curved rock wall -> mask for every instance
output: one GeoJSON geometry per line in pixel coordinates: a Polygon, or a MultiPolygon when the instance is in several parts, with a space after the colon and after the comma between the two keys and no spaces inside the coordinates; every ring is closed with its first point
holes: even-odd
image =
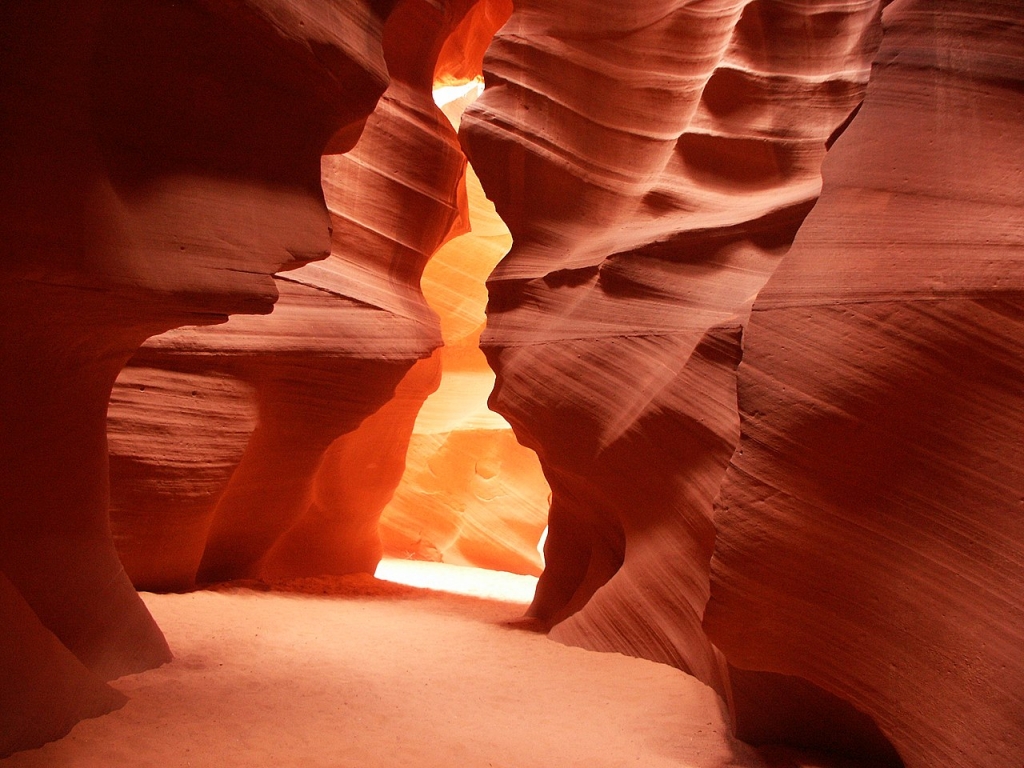
{"type": "Polygon", "coordinates": [[[486,277],[511,247],[511,237],[486,197],[472,168],[467,168],[466,186],[471,231],[446,243],[427,264],[422,283],[425,296],[440,316],[445,345],[438,353],[441,375],[438,389],[427,399],[413,424],[404,476],[380,518],[380,534],[386,556],[419,559],[533,575],[539,574],[542,566],[537,546],[547,521],[549,489],[535,454],[517,442],[508,423],[486,407],[495,377],[478,345],[485,320],[486,277]]]}
{"type": "MultiPolygon", "coordinates": [[[[853,120],[881,34],[881,0],[521,1],[487,56],[488,91],[464,122],[463,142],[516,243],[492,274],[484,348],[498,379],[491,400],[540,458],[552,491],[546,567],[530,612],[561,641],[648,657],[689,671],[725,696],[745,739],[799,741],[891,759],[887,736],[908,765],[1018,766],[1024,749],[1022,385],[1024,18],[1015,0],[897,0],[888,9],[866,103],[853,120]],[[833,140],[821,202],[819,167],[833,140]]],[[[429,97],[433,81],[460,82],[482,51],[481,36],[511,9],[507,0],[198,0],[28,0],[0,5],[0,84],[6,99],[0,122],[0,360],[0,713],[0,755],[45,741],[125,700],[103,681],[165,662],[170,653],[117,557],[140,586],[175,590],[205,579],[369,571],[381,554],[376,517],[397,484],[420,403],[439,383],[438,324],[418,288],[427,257],[469,222],[458,139],[429,97]],[[108,521],[107,401],[114,521],[108,521]]],[[[454,480],[492,493],[494,463],[471,435],[447,444],[454,480]]],[[[507,532],[451,539],[466,560],[514,557],[507,532]]],[[[396,515],[392,533],[411,542],[407,517],[396,515]]],[[[448,351],[478,374],[467,347],[448,351]]],[[[454,313],[474,340],[480,323],[454,313]]]]}
{"type": "Polygon", "coordinates": [[[0,89],[5,95],[0,130],[0,357],[5,363],[0,389],[0,599],[2,706],[1,755],[64,734],[79,717],[98,714],[124,701],[102,681],[158,665],[171,658],[166,643],[129,581],[115,552],[108,521],[107,402],[118,371],[147,337],[179,325],[217,323],[233,312],[268,312],[278,292],[270,274],[325,257],[329,248],[328,219],[320,187],[319,156],[332,134],[355,135],[387,84],[379,36],[390,2],[322,0],[167,3],[148,0],[31,0],[0,5],[0,89]]]}
{"type": "Polygon", "coordinates": [[[786,259],[756,300],[738,378],[743,435],[718,501],[716,542],[706,626],[711,638],[737,667],[800,676],[870,713],[910,766],[1020,766],[1024,747],[1024,274],[1024,10],[1015,2],[933,2],[898,0],[885,11],[885,35],[862,110],[825,160],[823,193],[786,259]]]}
{"type": "Polygon", "coordinates": [[[513,10],[512,0],[478,0],[444,43],[434,73],[434,81],[436,85],[444,86],[464,83],[481,77],[483,68],[483,57],[496,32],[509,18],[513,10]]]}
{"type": "Polygon", "coordinates": [[[171,590],[231,578],[373,571],[380,554],[375,521],[401,476],[409,417],[437,383],[426,362],[407,379],[399,396],[394,390],[415,362],[428,357],[441,342],[437,318],[424,301],[418,282],[428,258],[467,215],[458,190],[466,162],[450,123],[432,101],[433,75],[443,45],[474,5],[474,0],[439,3],[404,0],[396,6],[383,30],[383,48],[392,81],[351,152],[346,135],[336,135],[322,163],[323,185],[334,229],[330,258],[275,277],[281,297],[270,317],[236,317],[220,327],[181,329],[150,340],[121,376],[126,390],[146,380],[149,409],[134,407],[140,396],[112,411],[111,430],[124,453],[116,464],[132,471],[114,472],[114,526],[122,556],[137,587],[171,590]],[[222,419],[238,414],[221,440],[190,445],[193,466],[180,461],[161,443],[128,439],[143,432],[148,414],[155,414],[160,430],[204,433],[204,410],[173,407],[195,393],[212,407],[228,381],[237,391],[234,401],[223,401],[222,419]],[[156,487],[166,474],[171,485],[196,483],[195,464],[202,464],[210,481],[199,504],[184,509],[156,487]],[[363,436],[337,441],[390,401],[394,423],[373,419],[363,436]],[[158,385],[170,375],[181,387],[165,395],[158,385]],[[168,542],[168,528],[182,533],[168,542]]]}
{"type": "Polygon", "coordinates": [[[812,3],[732,0],[589,3],[524,0],[498,35],[485,60],[487,90],[464,118],[462,137],[473,165],[514,238],[513,250],[492,274],[484,348],[498,378],[491,402],[512,424],[521,442],[537,450],[553,492],[545,568],[530,614],[554,626],[554,638],[587,647],[625,652],[677,665],[726,694],[724,667],[701,627],[713,541],[712,503],[738,436],[734,369],[739,359],[739,331],[752,300],[781,258],[820,190],[819,169],[827,140],[862,99],[877,35],[878,2],[812,3]]]}

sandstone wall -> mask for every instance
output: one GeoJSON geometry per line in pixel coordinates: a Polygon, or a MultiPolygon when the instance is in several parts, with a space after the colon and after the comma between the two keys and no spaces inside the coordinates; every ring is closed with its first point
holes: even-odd
{"type": "Polygon", "coordinates": [[[343,134],[335,137],[322,161],[322,178],[333,230],[330,258],[275,277],[281,297],[270,317],[235,317],[220,327],[180,329],[150,340],[122,374],[110,421],[116,460],[113,475],[113,523],[119,549],[136,586],[153,589],[183,589],[196,583],[265,575],[276,577],[373,571],[382,552],[375,523],[401,476],[412,417],[437,383],[429,357],[441,341],[437,316],[425,303],[419,284],[425,263],[440,244],[466,227],[466,200],[460,186],[466,162],[452,126],[431,99],[435,72],[447,40],[459,34],[476,0],[435,3],[405,0],[396,6],[383,30],[383,48],[391,82],[353,149],[343,134]],[[212,440],[203,440],[210,412],[225,424],[212,440]],[[370,420],[360,436],[345,437],[384,405],[387,415],[370,420]],[[146,440],[154,430],[194,440],[146,440]],[[182,491],[195,503],[181,505],[182,491]]]}
{"type": "Polygon", "coordinates": [[[487,90],[464,118],[462,136],[471,161],[515,240],[512,251],[491,275],[488,326],[481,341],[498,378],[491,402],[512,424],[521,442],[537,450],[553,493],[543,575],[530,614],[553,626],[553,637],[586,647],[630,653],[677,665],[727,695],[724,667],[701,627],[713,541],[712,504],[738,436],[734,369],[739,359],[739,332],[751,302],[786,250],[819,191],[825,142],[861,100],[877,38],[877,2],[835,3],[825,12],[814,3],[752,2],[525,2],[498,34],[485,59],[487,90]]]}
{"type": "Polygon", "coordinates": [[[1024,16],[1020,3],[897,1],[885,11],[885,33],[862,110],[827,156],[821,200],[800,230],[793,248],[757,299],[745,339],[738,385],[743,434],[718,502],[716,542],[706,626],[712,639],[737,667],[799,676],[841,696],[874,718],[910,766],[1019,766],[1024,750],[1024,355],[1024,16]]]}
{"type": "Polygon", "coordinates": [[[553,490],[546,564],[531,612],[561,641],[668,661],[695,674],[727,697],[742,738],[817,746],[912,765],[1015,765],[1022,751],[1021,648],[1021,348],[1014,330],[1021,317],[1021,10],[1018,3],[901,2],[889,6],[880,25],[881,3],[620,3],[591,14],[578,3],[520,3],[486,57],[488,90],[464,121],[463,144],[515,239],[513,250],[492,275],[485,348],[498,377],[492,401],[540,456],[553,490]],[[818,169],[830,145],[824,197],[804,224],[820,188],[818,169]]]}
{"type": "Polygon", "coordinates": [[[270,274],[325,257],[329,248],[328,219],[320,187],[320,153],[334,134],[354,138],[388,82],[379,38],[390,3],[355,0],[170,4],[145,0],[33,0],[0,5],[0,84],[5,102],[0,128],[0,294],[0,358],[5,362],[0,391],[0,621],[3,631],[0,755],[62,735],[80,717],[99,714],[124,701],[102,681],[158,665],[171,658],[165,641],[129,582],[115,551],[108,521],[106,407],[117,372],[147,337],[179,325],[218,323],[234,312],[268,312],[278,292],[270,274]]]}

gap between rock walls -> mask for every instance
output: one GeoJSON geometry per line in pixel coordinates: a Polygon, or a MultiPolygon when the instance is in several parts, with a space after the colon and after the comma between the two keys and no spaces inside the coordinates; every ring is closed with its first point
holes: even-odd
{"type": "Polygon", "coordinates": [[[168,4],[152,0],[43,0],[0,10],[9,45],[0,56],[0,88],[11,97],[0,131],[0,233],[10,247],[2,265],[0,491],[0,757],[62,738],[80,721],[123,708],[133,675],[167,664],[172,654],[150,612],[182,608],[190,595],[236,601],[240,589],[308,595],[349,599],[419,595],[381,579],[478,596],[423,599],[437,610],[529,603],[515,627],[540,631],[567,647],[631,656],[679,669],[714,691],[733,732],[725,742],[743,765],[811,765],[816,760],[887,766],[980,765],[1018,768],[1024,749],[1021,648],[1024,614],[1020,370],[1024,361],[1020,226],[1024,91],[1015,75],[1024,25],[1020,4],[865,0],[820,6],[776,0],[613,2],[591,10],[575,0],[242,0],[234,4],[168,4]]]}

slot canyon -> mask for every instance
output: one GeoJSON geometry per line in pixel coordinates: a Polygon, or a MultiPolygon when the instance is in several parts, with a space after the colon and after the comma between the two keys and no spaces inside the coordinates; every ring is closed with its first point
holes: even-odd
{"type": "Polygon", "coordinates": [[[683,768],[1021,768],[1024,764],[1024,5],[1016,0],[51,0],[0,3],[0,405],[0,766],[329,766],[683,768]]]}

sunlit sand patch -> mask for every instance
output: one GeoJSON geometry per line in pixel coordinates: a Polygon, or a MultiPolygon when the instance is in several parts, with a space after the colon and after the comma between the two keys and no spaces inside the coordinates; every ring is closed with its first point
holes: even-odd
{"type": "Polygon", "coordinates": [[[376,578],[390,582],[451,593],[526,605],[532,601],[537,582],[536,577],[440,563],[386,558],[380,562],[375,573],[376,578]]]}

